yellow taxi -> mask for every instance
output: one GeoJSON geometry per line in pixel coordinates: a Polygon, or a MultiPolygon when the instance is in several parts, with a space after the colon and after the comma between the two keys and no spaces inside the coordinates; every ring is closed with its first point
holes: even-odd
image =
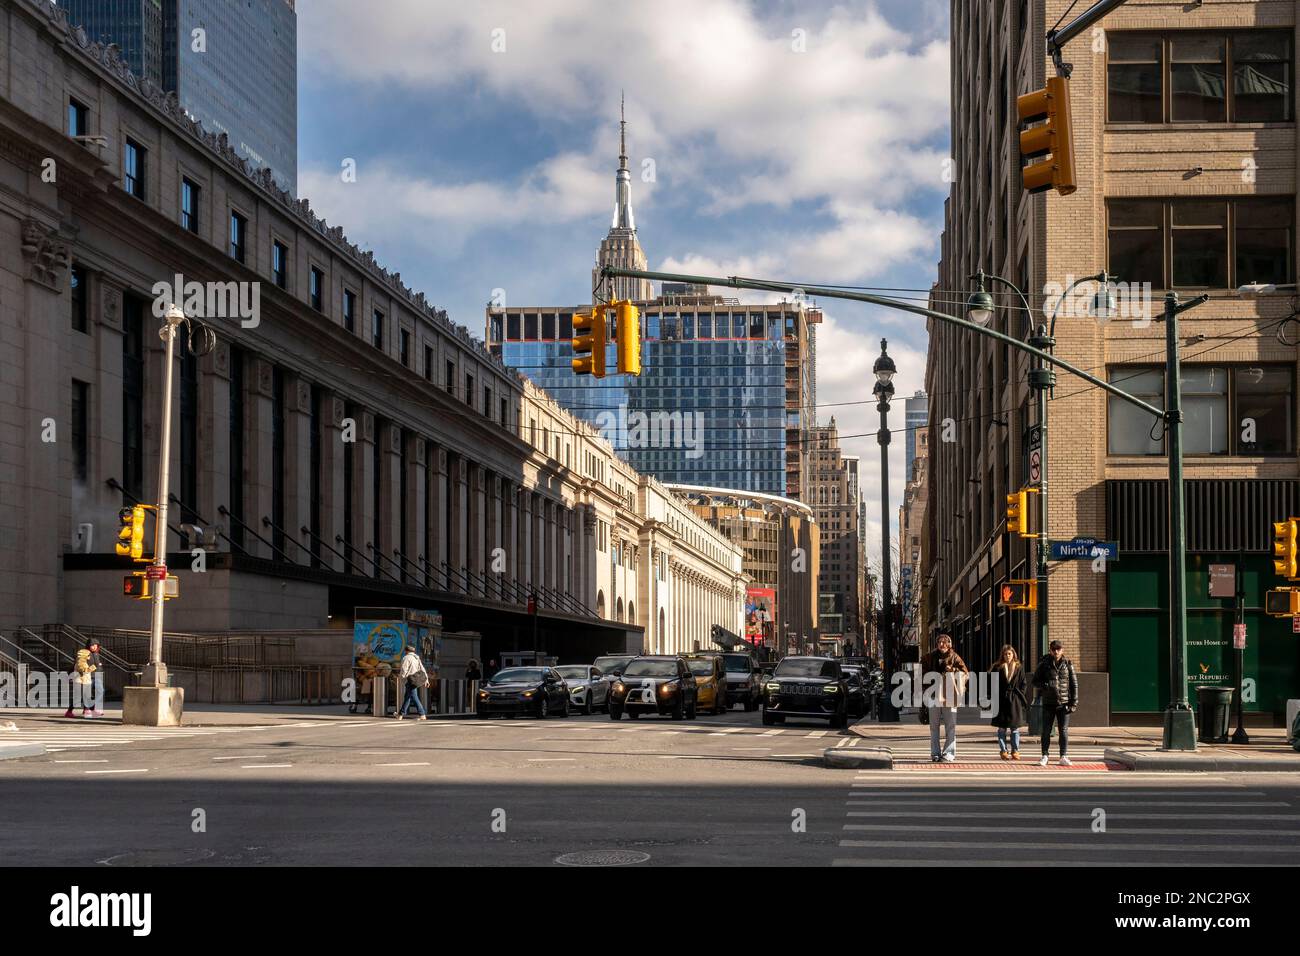
{"type": "Polygon", "coordinates": [[[686,657],[686,663],[696,679],[697,693],[697,705],[700,711],[721,714],[727,711],[727,688],[726,675],[723,661],[720,655],[701,655],[686,657]]]}

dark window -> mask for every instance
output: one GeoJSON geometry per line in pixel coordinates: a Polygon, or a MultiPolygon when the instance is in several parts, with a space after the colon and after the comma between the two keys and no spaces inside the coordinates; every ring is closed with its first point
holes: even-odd
{"type": "Polygon", "coordinates": [[[524,315],[524,339],[530,341],[538,340],[539,330],[538,315],[534,313],[529,313],[524,315]]]}
{"type": "Polygon", "coordinates": [[[473,407],[474,403],[474,378],[472,374],[466,373],[465,378],[465,392],[463,399],[466,404],[473,407]]]}
{"type": "Polygon", "coordinates": [[[283,289],[287,287],[287,264],[288,250],[286,245],[276,239],[273,243],[273,256],[272,267],[274,284],[283,289]]]}
{"type": "Polygon", "coordinates": [[[503,425],[504,426],[508,427],[508,403],[506,398],[500,398],[500,420],[503,425]]]}
{"type": "Polygon", "coordinates": [[[68,135],[72,137],[89,136],[89,108],[74,98],[70,98],[68,108],[68,135]]]}
{"type": "Polygon", "coordinates": [[[1170,119],[1174,122],[1224,122],[1227,117],[1226,76],[1226,39],[1222,36],[1205,36],[1194,34],[1180,34],[1170,40],[1170,119]]]}
{"type": "Polygon", "coordinates": [[[147,150],[133,140],[127,139],[125,144],[123,164],[124,172],[124,188],[130,194],[141,200],[146,199],[145,180],[147,150]]]}
{"type": "Polygon", "coordinates": [[[144,386],[144,324],[145,302],[132,294],[125,294],[123,301],[123,443],[122,484],[126,492],[137,499],[143,496],[143,408],[144,386]]]}
{"type": "Polygon", "coordinates": [[[404,328],[400,330],[399,339],[399,358],[402,365],[409,367],[410,362],[409,352],[410,342],[410,334],[408,330],[404,328]]]}
{"type": "Polygon", "coordinates": [[[433,380],[434,349],[430,346],[426,345],[424,348],[424,377],[429,381],[433,380]]]}
{"type": "Polygon", "coordinates": [[[492,413],[492,388],[485,386],[484,389],[484,394],[483,411],[485,415],[490,418],[492,413]]]}
{"type": "Polygon", "coordinates": [[[558,336],[560,340],[571,340],[573,337],[573,317],[572,313],[562,313],[559,317],[559,332],[558,336]]]}
{"type": "Polygon", "coordinates": [[[197,234],[199,230],[199,210],[198,205],[199,201],[200,187],[187,178],[183,178],[181,192],[181,223],[184,229],[197,234]]]}
{"type": "MultiPolygon", "coordinates": [[[[1187,364],[1182,366],[1182,387],[1185,452],[1190,455],[1291,455],[1294,448],[1294,368],[1289,365],[1221,365],[1187,364]]],[[[1163,430],[1158,420],[1115,396],[1109,398],[1108,443],[1109,454],[1157,456],[1165,453],[1163,430]]],[[[1137,397],[1159,408],[1166,404],[1164,369],[1147,367],[1118,367],[1110,369],[1109,380],[1137,397]]]]}
{"type": "Polygon", "coordinates": [[[88,333],[88,303],[87,276],[85,270],[81,266],[74,263],[70,270],[70,287],[71,319],[72,329],[77,332],[88,333]]]}
{"type": "Polygon", "coordinates": [[[310,303],[313,308],[318,311],[323,311],[323,296],[324,274],[319,268],[313,266],[310,270],[310,303]]]}
{"type": "Polygon", "coordinates": [[[344,289],[343,294],[343,317],[345,329],[350,332],[355,333],[356,329],[355,325],[356,309],[356,297],[355,293],[348,289],[344,289]]]}
{"type": "Polygon", "coordinates": [[[507,314],[506,336],[506,340],[517,341],[521,339],[521,318],[520,314],[507,314]]]}
{"type": "Polygon", "coordinates": [[[72,379],[71,436],[73,455],[73,476],[77,481],[85,483],[88,472],[88,430],[89,408],[89,387],[88,383],[72,379]]]}
{"type": "Polygon", "coordinates": [[[1113,123],[1285,122],[1292,119],[1291,74],[1293,70],[1292,38],[1286,31],[1214,33],[1204,31],[1157,34],[1116,32],[1108,35],[1107,87],[1107,119],[1113,123]]]}
{"type": "Polygon", "coordinates": [[[246,247],[247,221],[245,217],[236,212],[232,212],[230,219],[230,256],[240,263],[246,263],[246,247]]]}
{"type": "Polygon", "coordinates": [[[372,345],[376,348],[382,350],[384,346],[384,327],[385,317],[382,311],[375,309],[372,315],[372,345]]]}
{"type": "Polygon", "coordinates": [[[1294,281],[1294,199],[1288,196],[1232,199],[1150,200],[1114,200],[1108,203],[1108,271],[1127,283],[1150,282],[1153,288],[1231,288],[1251,282],[1290,283],[1294,281]]]}
{"type": "Polygon", "coordinates": [[[1162,93],[1163,43],[1158,36],[1111,34],[1108,40],[1108,118],[1110,122],[1133,122],[1160,123],[1163,115],[1162,93]]]}
{"type": "Polygon", "coordinates": [[[445,382],[445,387],[448,392],[454,394],[456,381],[456,371],[454,362],[448,360],[445,364],[446,373],[445,382]]]}

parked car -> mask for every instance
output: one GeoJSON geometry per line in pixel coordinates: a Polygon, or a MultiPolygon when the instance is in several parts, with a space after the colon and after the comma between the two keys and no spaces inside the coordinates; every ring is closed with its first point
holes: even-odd
{"type": "Polygon", "coordinates": [[[611,683],[606,680],[600,669],[591,665],[566,665],[555,668],[568,687],[572,706],[589,715],[596,710],[608,707],[611,683]]]}
{"type": "Polygon", "coordinates": [[[686,659],[688,666],[695,677],[697,690],[698,705],[700,709],[717,714],[721,714],[727,711],[727,680],[724,664],[720,655],[692,655],[686,659]]]}
{"type": "Polygon", "coordinates": [[[771,679],[764,686],[762,721],[764,725],[783,723],[787,717],[808,717],[828,719],[833,728],[847,727],[848,715],[848,684],[838,660],[819,657],[787,657],[778,664],[771,679]]]}
{"type": "Polygon", "coordinates": [[[481,685],[477,697],[477,714],[488,717],[500,714],[508,717],[531,716],[544,719],[552,714],[568,717],[570,708],[569,688],[554,667],[535,666],[505,668],[481,685]]]}
{"type": "Polygon", "coordinates": [[[762,697],[762,681],[758,666],[752,655],[744,652],[731,652],[721,655],[726,674],[727,690],[727,707],[742,702],[746,711],[751,712],[759,707],[762,697]]]}
{"type": "Polygon", "coordinates": [[[674,720],[695,719],[698,703],[696,680],[685,660],[677,656],[640,656],[627,665],[619,679],[613,683],[609,707],[610,719],[618,721],[625,712],[631,720],[643,713],[671,715],[674,720]]]}

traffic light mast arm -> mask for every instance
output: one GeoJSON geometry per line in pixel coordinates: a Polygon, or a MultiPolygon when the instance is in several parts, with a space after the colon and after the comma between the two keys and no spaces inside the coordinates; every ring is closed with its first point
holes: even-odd
{"type": "Polygon", "coordinates": [[[1071,65],[1063,62],[1063,47],[1067,43],[1123,4],[1126,0],[1099,0],[1078,17],[1063,27],[1049,31],[1046,38],[1048,54],[1057,68],[1058,74],[1068,78],[1071,72],[1071,65]]]}
{"type": "Polygon", "coordinates": [[[681,282],[790,293],[798,292],[805,295],[858,301],[911,313],[969,330],[977,334],[996,339],[1016,349],[1035,356],[1052,365],[1058,367],[1162,420],[1167,418],[1166,412],[1109,383],[1052,355],[1015,338],[966,320],[901,301],[868,293],[739,277],[710,277],[636,270],[606,265],[601,268],[601,276],[641,278],[657,281],[681,282]]]}

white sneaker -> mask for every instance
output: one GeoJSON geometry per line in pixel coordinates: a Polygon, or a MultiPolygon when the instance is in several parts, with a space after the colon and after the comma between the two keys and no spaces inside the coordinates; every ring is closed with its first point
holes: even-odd
{"type": "Polygon", "coordinates": [[[1044,767],[1048,766],[1049,760],[1048,756],[1042,756],[1039,762],[1039,766],[1044,767]]]}
{"type": "Polygon", "coordinates": [[[1058,763],[1061,766],[1072,766],[1072,761],[1067,757],[1061,757],[1058,763]]]}
{"type": "Polygon", "coordinates": [[[426,715],[421,714],[417,719],[423,721],[427,719],[426,715]]]}
{"type": "Polygon", "coordinates": [[[404,718],[404,714],[399,713],[395,715],[395,719],[397,720],[401,720],[404,718]]]}
{"type": "Polygon", "coordinates": [[[942,762],[946,762],[950,763],[955,762],[955,756],[949,755],[944,755],[942,758],[942,762]]]}

